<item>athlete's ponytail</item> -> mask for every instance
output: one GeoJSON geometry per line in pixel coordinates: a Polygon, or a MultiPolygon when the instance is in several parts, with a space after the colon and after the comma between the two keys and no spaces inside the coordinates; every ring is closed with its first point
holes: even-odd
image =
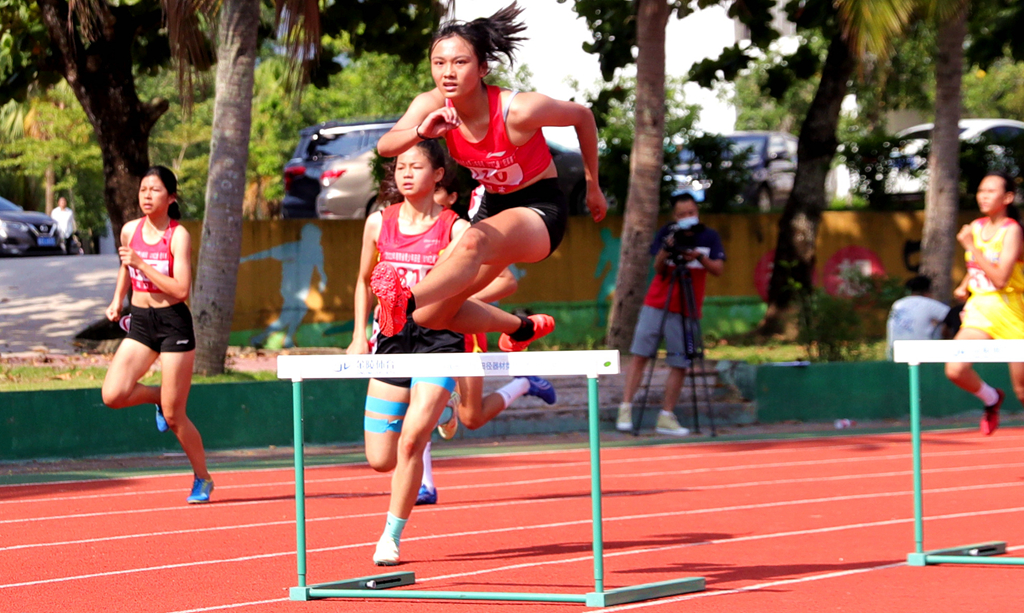
{"type": "Polygon", "coordinates": [[[457,36],[463,38],[472,46],[480,64],[484,66],[500,61],[499,55],[507,56],[510,66],[514,61],[514,54],[525,37],[516,35],[525,30],[525,24],[516,20],[523,10],[514,2],[487,18],[479,18],[470,22],[450,21],[442,24],[431,43],[431,52],[438,41],[457,36]]]}

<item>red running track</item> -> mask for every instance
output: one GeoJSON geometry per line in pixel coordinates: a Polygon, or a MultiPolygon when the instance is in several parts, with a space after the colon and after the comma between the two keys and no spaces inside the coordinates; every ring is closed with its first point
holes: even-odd
{"type": "MultiPolygon", "coordinates": [[[[606,589],[692,576],[707,577],[706,592],[607,608],[612,611],[781,611],[1020,612],[1022,567],[968,566],[907,567],[904,560],[913,547],[912,475],[908,434],[842,436],[814,439],[614,448],[602,450],[606,589]]],[[[286,589],[296,584],[294,493],[291,469],[217,472],[214,504],[185,506],[188,476],[174,475],[0,487],[0,611],[23,613],[370,611],[385,613],[430,610],[479,612],[580,611],[583,605],[528,603],[362,600],[288,601],[286,589]]],[[[434,460],[441,503],[415,510],[402,539],[402,569],[416,572],[418,589],[582,594],[593,591],[588,452],[584,448],[434,460]]],[[[996,540],[1024,543],[1024,430],[1006,429],[989,438],[972,431],[938,431],[924,434],[925,549],[996,540]]],[[[360,465],[307,468],[307,533],[310,584],[380,573],[369,559],[384,524],[389,478],[360,465]]]]}

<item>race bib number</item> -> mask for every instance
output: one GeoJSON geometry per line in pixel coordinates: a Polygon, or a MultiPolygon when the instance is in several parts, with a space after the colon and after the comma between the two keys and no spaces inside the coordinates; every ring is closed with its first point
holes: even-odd
{"type": "Polygon", "coordinates": [[[518,163],[513,165],[497,169],[475,168],[470,169],[473,179],[485,185],[497,187],[506,187],[517,186],[522,182],[524,175],[522,168],[518,163]]]}

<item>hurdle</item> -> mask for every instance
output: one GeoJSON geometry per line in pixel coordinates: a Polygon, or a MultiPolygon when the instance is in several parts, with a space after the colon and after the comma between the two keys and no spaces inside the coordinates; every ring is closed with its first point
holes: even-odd
{"type": "Polygon", "coordinates": [[[985,565],[1024,565],[1024,558],[1014,557],[990,557],[1006,553],[1006,542],[994,541],[927,551],[923,550],[923,506],[922,483],[920,383],[919,365],[923,363],[942,363],[957,362],[980,363],[1004,363],[1024,361],[1024,340],[930,340],[898,341],[894,343],[894,362],[908,364],[909,370],[910,418],[913,457],[914,525],[915,552],[908,554],[907,563],[911,566],[923,566],[947,563],[985,565]]]}
{"type": "Polygon", "coordinates": [[[278,378],[292,380],[298,585],[289,589],[289,600],[300,601],[328,598],[380,598],[420,600],[528,601],[584,604],[589,607],[606,607],[705,590],[704,577],[692,577],[606,590],[604,584],[598,395],[598,376],[619,373],[619,352],[610,350],[589,351],[494,353],[278,356],[278,378]],[[593,547],[594,591],[582,594],[513,592],[474,592],[392,589],[415,584],[414,572],[395,572],[317,584],[307,584],[302,382],[313,379],[352,379],[386,377],[462,377],[523,376],[541,375],[545,377],[584,376],[588,378],[588,409],[593,547]]]}

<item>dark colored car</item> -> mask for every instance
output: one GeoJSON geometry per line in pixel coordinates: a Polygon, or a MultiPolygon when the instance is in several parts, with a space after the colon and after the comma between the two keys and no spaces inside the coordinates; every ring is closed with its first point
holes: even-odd
{"type": "MultiPolygon", "coordinates": [[[[371,174],[371,165],[377,142],[396,123],[395,118],[372,122],[345,122],[331,121],[308,127],[300,131],[300,140],[292,157],[284,167],[285,196],[282,202],[282,213],[285,218],[362,219],[374,208],[378,187],[371,174]]],[[[586,185],[582,158],[579,152],[549,143],[549,147],[559,175],[558,182],[569,202],[573,214],[585,214],[586,185]]]]}
{"type": "Polygon", "coordinates": [[[55,221],[43,213],[32,211],[24,211],[20,206],[0,197],[0,255],[20,256],[25,255],[59,255],[64,253],[61,237],[55,221]]]}
{"type": "MultiPolygon", "coordinates": [[[[750,179],[740,195],[744,204],[757,207],[761,211],[767,211],[784,205],[792,190],[796,170],[798,138],[785,132],[756,132],[752,131],[723,135],[731,143],[730,147],[734,155],[745,151],[747,156],[747,167],[750,179]]],[[[699,173],[699,167],[693,163],[693,156],[684,150],[682,157],[683,163],[676,168],[676,189],[674,194],[689,192],[699,201],[703,201],[705,193],[711,186],[709,181],[699,173]]]]}

